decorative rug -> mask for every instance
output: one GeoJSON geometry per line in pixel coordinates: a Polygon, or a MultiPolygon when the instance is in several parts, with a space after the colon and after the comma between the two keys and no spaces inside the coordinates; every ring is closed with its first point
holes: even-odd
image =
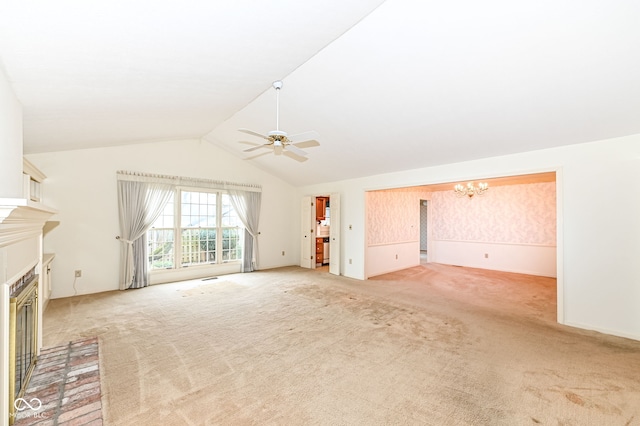
{"type": "Polygon", "coordinates": [[[99,363],[99,354],[98,337],[71,342],[66,345],[42,349],[28,386],[23,398],[17,400],[15,404],[16,408],[15,426],[36,425],[41,426],[102,425],[102,410],[99,363]]]}

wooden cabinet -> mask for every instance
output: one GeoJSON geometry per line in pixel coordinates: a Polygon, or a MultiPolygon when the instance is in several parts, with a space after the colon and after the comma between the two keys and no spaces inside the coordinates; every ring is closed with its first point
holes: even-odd
{"type": "Polygon", "coordinates": [[[324,220],[325,218],[326,211],[326,207],[328,199],[327,197],[317,197],[316,200],[316,220],[324,220]]]}
{"type": "Polygon", "coordinates": [[[316,254],[315,256],[316,264],[322,264],[324,256],[324,243],[323,238],[316,238],[316,254]]]}

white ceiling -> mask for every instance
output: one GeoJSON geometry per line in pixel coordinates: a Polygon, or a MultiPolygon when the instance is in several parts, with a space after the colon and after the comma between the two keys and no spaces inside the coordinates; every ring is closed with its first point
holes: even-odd
{"type": "Polygon", "coordinates": [[[280,78],[285,82],[280,97],[280,128],[291,134],[314,129],[320,134],[321,146],[307,149],[310,159],[302,164],[283,156],[266,155],[248,161],[298,186],[584,142],[640,133],[640,3],[636,0],[545,0],[518,2],[504,0],[435,2],[421,0],[225,1],[186,0],[174,1],[74,1],[22,0],[0,5],[0,58],[24,110],[24,153],[201,137],[241,158],[248,157],[240,140],[262,142],[236,130],[244,127],[263,133],[275,129],[275,92],[270,83],[280,78]]]}

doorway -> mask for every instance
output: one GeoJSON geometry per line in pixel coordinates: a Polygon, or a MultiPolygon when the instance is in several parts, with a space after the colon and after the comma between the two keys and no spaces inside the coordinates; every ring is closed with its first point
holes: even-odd
{"type": "Polygon", "coordinates": [[[315,196],[315,206],[316,236],[316,245],[315,268],[319,270],[327,271],[328,273],[330,262],[330,239],[331,217],[330,207],[331,201],[330,196],[315,196]]]}
{"type": "Polygon", "coordinates": [[[429,220],[429,201],[421,198],[420,203],[420,264],[426,264],[428,261],[429,249],[429,243],[430,239],[429,234],[430,229],[428,224],[429,220]]]}
{"type": "Polygon", "coordinates": [[[301,252],[300,267],[323,270],[336,275],[340,275],[340,197],[339,193],[332,193],[327,195],[320,195],[303,197],[301,211],[302,215],[301,220],[302,225],[301,252]]]}

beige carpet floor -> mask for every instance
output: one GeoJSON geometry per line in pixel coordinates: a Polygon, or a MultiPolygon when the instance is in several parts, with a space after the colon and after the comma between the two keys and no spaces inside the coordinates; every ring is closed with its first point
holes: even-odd
{"type": "Polygon", "coordinates": [[[104,422],[108,425],[597,425],[640,425],[640,342],[558,325],[555,320],[556,283],[554,279],[430,264],[364,281],[360,281],[295,267],[224,276],[214,280],[167,284],[141,289],[52,300],[44,316],[45,346],[52,346],[95,335],[99,338],[104,422]]]}

